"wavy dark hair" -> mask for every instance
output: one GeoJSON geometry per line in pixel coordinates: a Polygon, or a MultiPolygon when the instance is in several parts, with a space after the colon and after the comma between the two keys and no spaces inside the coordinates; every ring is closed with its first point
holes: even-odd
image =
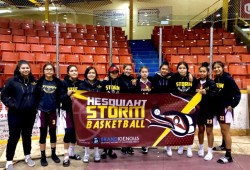
{"type": "Polygon", "coordinates": [[[96,74],[96,78],[94,80],[95,82],[98,78],[98,74],[95,68],[91,66],[89,67],[87,67],[85,71],[84,76],[87,80],[88,79],[87,76],[89,72],[89,71],[93,69],[94,70],[96,74]]]}
{"type": "Polygon", "coordinates": [[[24,60],[19,60],[21,61],[18,61],[16,68],[14,71],[14,76],[18,76],[21,77],[21,74],[19,70],[20,70],[20,68],[23,64],[27,64],[29,66],[30,70],[29,78],[30,77],[34,77],[31,70],[30,63],[28,61],[24,60]]]}

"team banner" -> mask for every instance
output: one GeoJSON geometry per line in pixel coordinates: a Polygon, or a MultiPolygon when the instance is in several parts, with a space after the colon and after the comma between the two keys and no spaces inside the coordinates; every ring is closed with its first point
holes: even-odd
{"type": "Polygon", "coordinates": [[[241,0],[241,4],[240,17],[244,19],[250,19],[250,4],[249,0],[241,0]]]}
{"type": "Polygon", "coordinates": [[[120,94],[100,93],[81,91],[76,91],[73,96],[72,100],[73,106],[73,112],[78,145],[94,147],[96,146],[101,147],[152,146],[162,146],[191,145],[193,142],[196,124],[197,110],[196,106],[201,99],[201,94],[198,93],[194,96],[176,96],[172,94],[151,94],[147,95],[137,94],[120,94]]]}

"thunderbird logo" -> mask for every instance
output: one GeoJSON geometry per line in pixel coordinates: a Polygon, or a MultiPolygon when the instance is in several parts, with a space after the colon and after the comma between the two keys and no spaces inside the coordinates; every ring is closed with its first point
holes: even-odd
{"type": "Polygon", "coordinates": [[[161,114],[161,112],[159,108],[153,108],[151,112],[151,115],[153,118],[149,124],[149,127],[153,127],[166,128],[172,129],[171,130],[174,135],[179,137],[183,137],[187,135],[191,135],[194,134],[195,130],[195,128],[192,116],[193,115],[189,115],[181,113],[177,111],[171,111],[165,112],[161,114]]]}

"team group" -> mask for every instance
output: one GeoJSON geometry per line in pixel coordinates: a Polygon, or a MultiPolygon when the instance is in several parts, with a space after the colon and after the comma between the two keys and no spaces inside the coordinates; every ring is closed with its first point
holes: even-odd
{"type": "MultiPolygon", "coordinates": [[[[128,64],[123,66],[123,72],[119,77],[119,69],[116,65],[112,64],[108,71],[108,76],[102,81],[98,81],[98,74],[95,68],[91,66],[87,68],[84,74],[84,80],[79,80],[77,66],[73,65],[69,65],[67,69],[68,74],[63,81],[55,77],[55,66],[51,63],[46,63],[43,67],[43,76],[37,80],[33,77],[29,62],[22,60],[18,62],[13,76],[7,82],[1,92],[1,100],[8,108],[8,119],[9,135],[6,153],[6,170],[13,170],[13,159],[19,138],[22,137],[25,160],[28,166],[34,166],[35,162],[30,158],[31,146],[31,136],[35,118],[40,130],[40,137],[39,141],[40,145],[41,157],[40,162],[42,167],[48,165],[46,157],[46,138],[49,129],[51,152],[51,157],[54,162],[59,163],[61,162],[56,153],[56,144],[57,140],[56,136],[57,114],[64,117],[65,132],[64,139],[64,155],[63,166],[66,167],[70,165],[70,159],[80,160],[81,157],[74,152],[76,140],[73,118],[71,97],[75,90],[83,90],[95,92],[118,93],[139,93],[143,94],[160,93],[188,94],[201,93],[203,98],[199,104],[200,108],[197,121],[199,145],[198,156],[202,157],[206,160],[213,160],[213,150],[225,150],[226,154],[216,162],[220,163],[226,163],[233,162],[231,154],[231,146],[232,142],[230,134],[230,125],[233,120],[233,109],[240,103],[241,94],[239,89],[232,77],[226,72],[224,72],[224,64],[220,61],[213,62],[212,66],[215,76],[214,81],[209,78],[209,63],[202,63],[199,69],[199,78],[195,78],[188,70],[188,64],[184,62],[178,63],[176,73],[170,72],[169,62],[165,62],[161,65],[159,71],[153,77],[149,76],[149,69],[145,66],[141,67],[137,78],[132,77],[132,66],[128,64]],[[214,136],[213,135],[213,118],[216,117],[220,125],[223,138],[221,146],[213,147],[214,136]],[[204,153],[204,134],[206,130],[208,138],[208,150],[206,156],[204,153]]],[[[98,162],[102,159],[109,157],[113,159],[118,158],[112,148],[104,148],[100,155],[98,147],[94,147],[94,162],[98,162]]],[[[83,158],[83,162],[89,162],[90,152],[90,147],[85,147],[83,158]]],[[[130,147],[122,147],[120,151],[124,154],[133,154],[134,150],[130,147]]],[[[191,145],[187,147],[187,157],[193,157],[191,145]]],[[[165,147],[168,156],[172,156],[172,149],[170,145],[165,147]]],[[[148,154],[148,147],[145,146],[141,148],[144,154],[148,154]]],[[[178,146],[178,154],[183,154],[183,146],[178,146]]]]}

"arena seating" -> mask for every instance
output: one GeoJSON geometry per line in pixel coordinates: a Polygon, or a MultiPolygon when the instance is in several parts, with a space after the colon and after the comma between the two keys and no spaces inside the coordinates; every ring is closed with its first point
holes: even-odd
{"type": "MultiPolygon", "coordinates": [[[[189,65],[189,71],[195,75],[198,75],[198,68],[202,62],[209,62],[210,48],[210,28],[206,29],[183,29],[182,26],[178,26],[178,30],[176,30],[176,26],[163,26],[162,45],[162,50],[164,59],[170,62],[173,71],[176,71],[176,65],[181,61],[186,61],[189,65]]],[[[228,32],[220,28],[216,28],[218,29],[214,29],[213,38],[213,61],[217,61],[220,60],[226,64],[225,70],[229,72],[234,78],[239,87],[245,89],[247,85],[250,85],[250,54],[248,51],[246,46],[237,44],[236,38],[233,32],[228,32]]],[[[152,34],[151,38],[154,43],[155,48],[158,48],[159,40],[159,26],[155,26],[152,34]]]]}
{"type": "MultiPolygon", "coordinates": [[[[33,64],[38,66],[36,67],[32,66],[37,77],[42,76],[42,65],[47,62],[56,62],[56,44],[55,23],[51,22],[45,23],[42,21],[24,20],[18,19],[0,18],[0,60],[1,58],[0,69],[1,82],[5,82],[7,78],[13,75],[13,68],[16,64],[18,60],[23,59],[30,61],[33,64]]],[[[65,68],[70,64],[76,64],[80,67],[78,71],[84,71],[86,67],[92,65],[96,67],[101,78],[106,76],[109,65],[109,27],[90,25],[77,24],[63,23],[59,23],[59,52],[60,74],[61,79],[65,74],[65,68]]],[[[133,64],[129,46],[127,42],[127,37],[121,27],[113,27],[112,31],[113,39],[112,43],[113,47],[112,51],[114,62],[118,65],[125,63],[133,64]]],[[[81,72],[80,75],[84,74],[81,72]]]]}

